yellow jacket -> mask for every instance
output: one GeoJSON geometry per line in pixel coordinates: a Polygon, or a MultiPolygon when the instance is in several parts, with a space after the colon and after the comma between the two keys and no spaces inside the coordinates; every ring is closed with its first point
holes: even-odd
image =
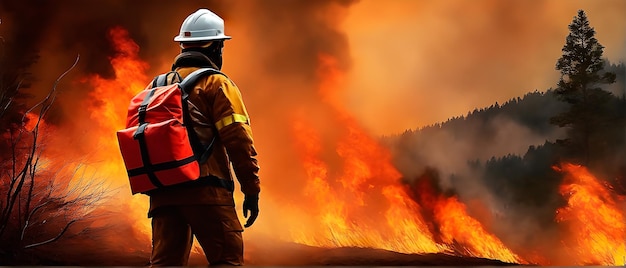
{"type": "MultiPolygon", "coordinates": [[[[216,74],[200,78],[194,88],[189,92],[189,110],[192,120],[194,129],[203,143],[208,144],[212,139],[216,128],[218,132],[218,136],[215,142],[212,153],[206,162],[201,165],[201,176],[213,175],[223,179],[233,180],[231,169],[239,182],[241,191],[246,195],[258,195],[260,191],[260,183],[258,175],[259,167],[256,157],[257,153],[254,146],[252,131],[250,125],[250,120],[238,87],[225,75],[216,74]]],[[[224,188],[196,183],[185,183],[187,184],[159,189],[150,193],[150,207],[149,214],[159,207],[171,205],[234,205],[233,194],[224,188]]],[[[179,67],[175,69],[183,78],[199,68],[195,67],[179,67]]]]}

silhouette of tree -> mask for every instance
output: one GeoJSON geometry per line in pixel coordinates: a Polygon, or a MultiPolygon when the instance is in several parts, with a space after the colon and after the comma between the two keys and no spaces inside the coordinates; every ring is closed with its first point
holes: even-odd
{"type": "Polygon", "coordinates": [[[581,161],[588,165],[593,150],[600,150],[592,146],[592,142],[602,128],[610,124],[609,119],[610,110],[608,103],[612,100],[612,95],[598,86],[602,84],[612,84],[615,80],[615,73],[603,72],[605,62],[602,58],[603,47],[595,37],[595,30],[590,24],[584,11],[580,9],[569,26],[570,32],[562,49],[563,55],[557,60],[556,68],[562,75],[554,92],[558,99],[570,105],[568,110],[551,118],[550,123],[562,127],[568,127],[568,134],[566,139],[558,142],[566,145],[575,161],[581,161]]]}

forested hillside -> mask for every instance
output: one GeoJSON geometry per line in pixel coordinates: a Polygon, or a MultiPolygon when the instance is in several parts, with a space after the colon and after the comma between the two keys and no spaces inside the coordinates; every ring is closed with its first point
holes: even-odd
{"type": "MultiPolygon", "coordinates": [[[[543,242],[530,234],[556,231],[555,213],[566,201],[558,189],[563,182],[563,175],[556,170],[559,163],[572,162],[586,166],[618,195],[626,193],[626,102],[623,94],[625,86],[624,76],[626,69],[623,64],[607,64],[605,71],[616,74],[616,82],[602,87],[601,92],[607,95],[600,117],[586,117],[592,126],[597,126],[590,142],[589,159],[583,158],[575,145],[575,127],[560,127],[554,123],[554,118],[572,111],[570,103],[562,102],[552,88],[544,92],[534,91],[518,98],[512,99],[501,105],[497,103],[488,107],[474,110],[463,116],[454,117],[444,122],[383,138],[384,142],[392,152],[394,163],[402,173],[407,184],[413,187],[425,178],[435,180],[440,190],[456,196],[469,204],[478,199],[488,210],[490,215],[495,215],[498,222],[493,231],[507,241],[514,244],[521,241],[541,247],[543,242]],[[521,224],[527,232],[523,234],[512,231],[521,224]]],[[[478,215],[483,206],[475,207],[469,206],[469,210],[478,215]]]]}

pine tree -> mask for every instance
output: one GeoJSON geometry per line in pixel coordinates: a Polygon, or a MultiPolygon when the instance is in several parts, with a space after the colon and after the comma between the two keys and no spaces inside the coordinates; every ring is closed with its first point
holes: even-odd
{"type": "Polygon", "coordinates": [[[608,105],[612,98],[611,93],[600,88],[601,84],[612,84],[615,80],[615,74],[608,72],[604,72],[603,47],[595,37],[595,29],[591,27],[584,11],[580,9],[569,26],[570,32],[562,49],[563,55],[557,60],[556,69],[561,72],[561,77],[554,92],[558,99],[569,104],[569,109],[563,113],[552,117],[550,122],[561,127],[568,127],[568,137],[563,141],[571,151],[573,157],[587,165],[594,152],[601,149],[593,147],[599,143],[595,139],[603,128],[609,124],[610,112],[608,105]]]}

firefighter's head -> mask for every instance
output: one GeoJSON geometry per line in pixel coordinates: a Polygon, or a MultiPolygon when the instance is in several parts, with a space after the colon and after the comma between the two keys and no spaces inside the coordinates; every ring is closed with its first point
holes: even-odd
{"type": "Polygon", "coordinates": [[[180,42],[180,45],[183,51],[198,51],[206,55],[220,70],[222,65],[222,50],[224,46],[224,41],[232,38],[224,34],[224,20],[214,13],[207,9],[201,9],[188,16],[182,23],[179,34],[174,39],[175,42],[180,42]]]}

